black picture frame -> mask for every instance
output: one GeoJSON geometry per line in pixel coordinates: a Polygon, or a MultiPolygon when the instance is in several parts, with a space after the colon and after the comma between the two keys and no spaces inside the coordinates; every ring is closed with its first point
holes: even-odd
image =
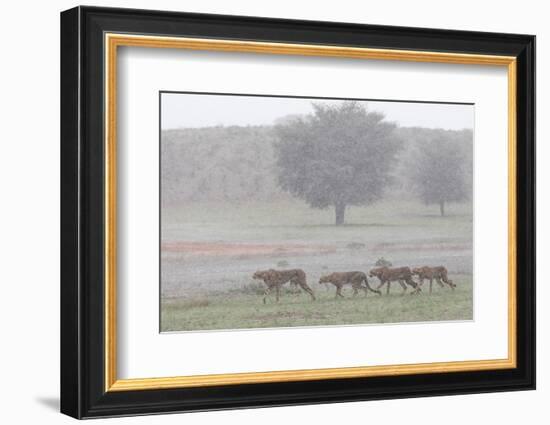
{"type": "Polygon", "coordinates": [[[535,389],[535,37],[531,35],[505,34],[261,18],[91,7],[77,7],[61,13],[61,412],[76,418],[82,418],[322,403],[535,389]],[[104,292],[104,203],[105,173],[103,136],[104,132],[104,36],[106,32],[145,34],[338,46],[515,56],[517,60],[517,366],[512,369],[288,382],[111,392],[105,391],[104,292]]]}

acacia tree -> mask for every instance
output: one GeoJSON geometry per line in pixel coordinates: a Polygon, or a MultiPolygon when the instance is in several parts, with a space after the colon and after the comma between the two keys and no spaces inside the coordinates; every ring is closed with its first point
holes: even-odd
{"type": "Polygon", "coordinates": [[[441,216],[445,216],[445,204],[467,200],[471,196],[472,178],[471,170],[472,164],[472,135],[471,131],[455,132],[439,130],[433,138],[419,142],[413,156],[413,162],[414,166],[410,168],[411,185],[419,197],[426,204],[438,204],[441,216]]]}
{"type": "Polygon", "coordinates": [[[279,174],[278,181],[281,188],[291,194],[306,201],[313,208],[335,207],[335,224],[340,225],[344,223],[346,207],[350,205],[366,205],[380,198],[391,179],[390,173],[400,144],[395,132],[396,124],[384,120],[384,115],[377,112],[370,112],[358,102],[344,102],[336,104],[313,103],[314,111],[312,115],[292,119],[275,127],[278,140],[275,144],[279,174]]]}

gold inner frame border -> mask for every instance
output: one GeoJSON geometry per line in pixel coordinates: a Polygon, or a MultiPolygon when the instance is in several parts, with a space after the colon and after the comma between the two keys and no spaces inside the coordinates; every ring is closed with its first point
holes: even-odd
{"type": "Polygon", "coordinates": [[[516,89],[517,85],[516,58],[512,56],[504,56],[388,49],[378,49],[319,45],[155,36],[106,33],[104,37],[105,57],[104,71],[105,75],[104,95],[105,101],[104,129],[105,169],[104,203],[105,207],[105,271],[104,275],[105,303],[104,331],[105,343],[105,364],[104,375],[105,391],[126,391],[266,383],[368,377],[508,369],[515,368],[517,364],[516,341],[517,336],[516,305],[517,266],[516,261],[517,244],[516,213],[516,155],[517,151],[516,106],[516,89]],[[508,358],[501,359],[389,365],[257,372],[183,376],[117,379],[116,271],[117,259],[116,226],[117,196],[116,191],[117,79],[117,50],[122,46],[250,53],[331,57],[418,62],[503,66],[507,68],[508,78],[508,358]]]}

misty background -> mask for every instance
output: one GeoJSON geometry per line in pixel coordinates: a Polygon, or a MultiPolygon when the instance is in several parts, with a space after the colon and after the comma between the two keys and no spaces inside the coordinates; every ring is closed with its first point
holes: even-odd
{"type": "MultiPolygon", "coordinates": [[[[313,115],[313,104],[319,103],[328,107],[338,107],[344,101],[323,99],[169,93],[162,93],[161,108],[162,201],[165,206],[188,202],[220,201],[231,202],[256,201],[271,201],[293,198],[287,191],[282,190],[278,177],[282,171],[277,165],[276,145],[279,139],[275,127],[290,121],[313,115]]],[[[446,158],[452,162],[458,161],[466,192],[461,198],[470,198],[472,189],[474,105],[407,102],[359,101],[359,105],[368,111],[382,113],[385,122],[395,123],[395,136],[401,143],[391,164],[392,182],[384,187],[383,195],[390,198],[411,199],[421,197],[414,181],[435,179],[433,184],[442,178],[432,171],[438,167],[437,161],[426,164],[426,150],[431,144],[433,153],[438,151],[437,140],[449,140],[456,149],[448,155],[461,154],[455,158],[446,158]],[[414,176],[415,167],[424,167],[424,175],[414,176]]],[[[445,170],[439,170],[440,175],[447,174],[445,170]]]]}
{"type": "MultiPolygon", "coordinates": [[[[161,113],[162,119],[161,126],[163,130],[223,126],[246,126],[269,125],[275,124],[281,117],[296,115],[305,115],[313,113],[312,102],[320,102],[330,105],[340,104],[343,100],[261,96],[210,95],[206,94],[173,93],[162,93],[161,100],[161,113]]],[[[387,120],[396,122],[403,127],[415,127],[438,128],[449,130],[473,129],[474,125],[473,105],[391,101],[378,101],[368,100],[359,102],[368,105],[369,109],[383,113],[387,120]]]]}

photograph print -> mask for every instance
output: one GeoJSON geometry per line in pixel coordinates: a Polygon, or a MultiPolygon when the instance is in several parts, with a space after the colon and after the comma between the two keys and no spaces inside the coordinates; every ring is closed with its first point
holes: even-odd
{"type": "Polygon", "coordinates": [[[346,99],[210,93],[160,92],[160,332],[168,332],[381,324],[473,320],[473,182],[474,104],[368,99],[346,99]]]}

